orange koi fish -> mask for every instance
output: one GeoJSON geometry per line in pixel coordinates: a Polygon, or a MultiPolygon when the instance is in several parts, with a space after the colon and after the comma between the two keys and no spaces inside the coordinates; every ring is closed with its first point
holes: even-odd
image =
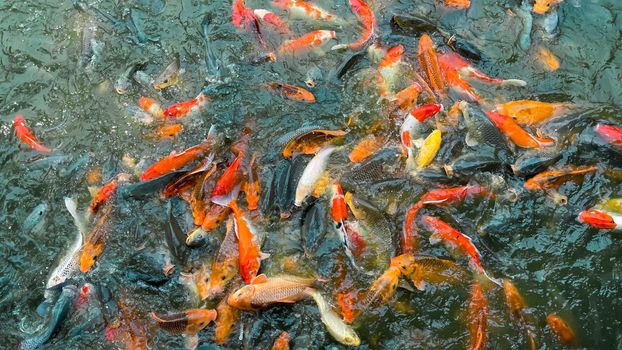
{"type": "Polygon", "coordinates": [[[560,317],[554,314],[549,314],[546,319],[548,325],[553,332],[558,338],[561,343],[565,345],[570,345],[576,342],[576,336],[574,331],[567,323],[567,322],[560,317]]]}
{"type": "Polygon", "coordinates": [[[211,268],[208,287],[205,294],[202,299],[213,299],[222,296],[229,284],[239,272],[239,253],[236,239],[233,227],[233,219],[230,215],[228,222],[225,236],[221,244],[215,259],[212,263],[211,268]]]}
{"type": "Polygon", "coordinates": [[[590,209],[581,212],[578,217],[579,221],[586,224],[599,229],[618,230],[622,230],[622,216],[611,212],[607,212],[602,210],[590,209]]]}
{"type": "Polygon", "coordinates": [[[275,341],[271,349],[272,350],[289,350],[290,348],[289,343],[291,339],[291,337],[288,332],[284,331],[283,331],[275,341]]]}
{"type": "Polygon", "coordinates": [[[47,153],[52,151],[51,149],[45,146],[43,146],[33,134],[27,126],[24,119],[21,115],[17,115],[14,119],[13,124],[17,137],[31,148],[38,151],[47,153]]]}
{"type": "Polygon", "coordinates": [[[340,130],[333,130],[313,129],[313,130],[306,132],[294,137],[289,141],[288,141],[283,150],[283,156],[290,159],[293,155],[298,153],[303,154],[316,154],[320,149],[324,148],[327,144],[340,139],[348,133],[348,131],[340,130]]]}
{"type": "Polygon", "coordinates": [[[161,127],[151,134],[150,136],[155,139],[171,139],[173,138],[182,131],[183,131],[183,125],[181,124],[169,124],[161,127]]]}
{"type": "Polygon", "coordinates": [[[354,163],[360,162],[364,160],[375,153],[383,146],[385,141],[384,137],[378,136],[374,134],[370,134],[362,139],[359,143],[354,146],[349,155],[348,158],[354,163]]]}
{"type": "Polygon", "coordinates": [[[339,225],[343,225],[344,221],[347,219],[348,213],[345,201],[343,192],[340,183],[333,184],[332,190],[333,194],[331,202],[331,217],[335,223],[339,225]]]}
{"type": "Polygon", "coordinates": [[[433,43],[429,35],[424,33],[419,40],[418,51],[418,55],[421,67],[428,79],[432,88],[436,94],[442,97],[446,95],[446,88],[443,76],[438,61],[438,56],[433,43]]]}
{"type": "Polygon", "coordinates": [[[302,102],[311,103],[315,103],[316,101],[315,97],[312,93],[305,89],[297,86],[285,83],[275,82],[269,82],[264,85],[273,91],[285,98],[295,101],[302,102]]]}
{"type": "Polygon", "coordinates": [[[242,210],[237,204],[236,200],[232,200],[228,205],[234,213],[234,226],[238,242],[239,263],[240,273],[244,281],[248,284],[257,274],[259,270],[261,260],[267,257],[268,255],[261,252],[259,238],[257,237],[257,233],[251,222],[246,216],[242,210]]]}
{"type": "Polygon", "coordinates": [[[227,296],[221,300],[216,309],[218,315],[215,321],[214,340],[216,344],[222,345],[226,343],[231,332],[232,328],[234,324],[239,318],[240,313],[238,309],[230,306],[227,302],[227,296]]]}
{"type": "Polygon", "coordinates": [[[180,334],[195,335],[217,318],[217,310],[195,309],[190,309],[183,312],[159,316],[152,312],[150,314],[152,318],[156,321],[161,329],[173,334],[180,334]]]}
{"type": "Polygon", "coordinates": [[[595,128],[596,133],[604,140],[609,143],[615,146],[622,147],[622,129],[611,125],[602,124],[598,123],[595,128]]]}
{"type": "Polygon", "coordinates": [[[239,309],[250,311],[259,309],[275,303],[293,303],[307,297],[307,292],[316,280],[312,278],[303,278],[289,275],[275,276],[268,279],[265,275],[258,275],[251,283],[241,288],[230,296],[227,300],[228,304],[239,309]]]}
{"type": "Polygon", "coordinates": [[[467,349],[472,350],[480,350],[486,348],[488,321],[488,302],[481,285],[477,282],[474,282],[471,289],[471,299],[469,305],[469,310],[468,314],[469,318],[469,332],[470,336],[468,346],[467,344],[467,349]]]}
{"type": "Polygon", "coordinates": [[[591,172],[595,172],[598,168],[595,166],[583,166],[581,167],[566,167],[565,169],[552,171],[545,171],[536,175],[525,182],[524,186],[528,191],[544,190],[556,188],[569,177],[586,174],[591,172]]]}
{"type": "Polygon", "coordinates": [[[410,85],[402,90],[396,93],[393,101],[399,106],[402,111],[407,111],[411,109],[415,105],[419,95],[422,91],[422,87],[417,83],[415,82],[410,85]]]}
{"type": "Polygon", "coordinates": [[[118,182],[117,178],[115,178],[101,188],[93,199],[88,209],[88,214],[94,214],[98,212],[101,208],[116,191],[118,186],[118,182]]]}
{"type": "Polygon", "coordinates": [[[564,0],[535,0],[533,7],[533,12],[537,14],[543,14],[550,10],[552,6],[554,6],[562,2],[564,0]]]}
{"type": "Polygon", "coordinates": [[[525,328],[531,349],[536,350],[536,341],[533,332],[529,328],[525,327],[526,320],[525,319],[524,310],[527,306],[522,296],[514,284],[508,279],[503,279],[503,286],[506,302],[511,315],[525,328]]]}
{"type": "Polygon", "coordinates": [[[494,197],[494,194],[484,187],[477,185],[466,185],[468,186],[463,186],[448,188],[435,189],[430,191],[423,196],[421,200],[424,204],[428,204],[443,205],[452,204],[463,201],[470,196],[481,196],[494,197]]]}
{"type": "Polygon", "coordinates": [[[164,112],[161,107],[160,104],[153,99],[147,97],[141,96],[138,101],[138,105],[144,110],[150,114],[155,117],[162,117],[164,116],[164,112]]]}
{"type": "Polygon", "coordinates": [[[459,94],[464,98],[472,102],[476,102],[480,103],[483,101],[481,97],[471,86],[468,82],[463,79],[458,70],[451,65],[447,62],[447,54],[445,54],[440,56],[439,60],[441,69],[444,75],[446,83],[451,89],[459,94]]]}
{"type": "Polygon", "coordinates": [[[539,47],[536,52],[536,58],[542,65],[547,71],[554,72],[560,68],[560,61],[550,50],[545,47],[539,47]]]}
{"type": "Polygon", "coordinates": [[[174,104],[168,107],[163,111],[163,115],[170,118],[189,117],[199,113],[203,111],[206,105],[211,99],[202,92],[198,96],[190,100],[174,104]]]}
{"type": "Polygon", "coordinates": [[[495,85],[526,86],[526,82],[518,79],[501,79],[493,78],[475,68],[465,59],[456,53],[454,52],[448,52],[443,54],[439,60],[441,61],[446,70],[455,70],[462,76],[476,79],[484,83],[495,85]]]}
{"type": "Polygon", "coordinates": [[[224,205],[230,200],[237,198],[238,191],[243,179],[242,178],[243,172],[241,168],[241,161],[244,156],[243,154],[239,154],[220,177],[213,189],[211,194],[212,202],[217,204],[224,205]]]}
{"type": "Polygon", "coordinates": [[[382,275],[375,280],[364,295],[362,302],[362,304],[365,308],[372,307],[378,307],[387,304],[395,294],[401,273],[399,268],[395,266],[390,266],[382,275]]]}
{"type": "Polygon", "coordinates": [[[407,212],[402,229],[402,239],[401,246],[403,254],[411,253],[417,250],[418,246],[417,235],[418,237],[417,228],[416,230],[415,220],[419,212],[423,206],[423,202],[419,201],[412,205],[407,212]]]}
{"type": "Polygon", "coordinates": [[[261,190],[261,184],[258,176],[258,172],[256,164],[256,156],[253,156],[248,167],[248,180],[243,184],[242,189],[245,194],[248,209],[252,211],[257,210],[259,202],[259,197],[261,190]]]}
{"type": "Polygon", "coordinates": [[[140,177],[140,181],[145,181],[162,176],[168,173],[182,168],[191,162],[204,156],[211,150],[214,137],[212,136],[213,129],[212,127],[205,142],[187,149],[179,153],[174,153],[163,158],[149,167],[140,177]]]}
{"type": "Polygon", "coordinates": [[[555,141],[549,138],[543,138],[531,135],[523,129],[511,118],[505,115],[495,112],[485,112],[486,115],[497,127],[502,132],[514,143],[519,147],[528,148],[533,148],[546,147],[554,145],[555,141]]]}
{"type": "Polygon", "coordinates": [[[88,272],[94,264],[97,258],[104,250],[106,241],[110,233],[109,226],[109,217],[112,210],[112,204],[108,203],[104,208],[98,220],[93,228],[86,238],[80,256],[80,271],[84,273],[88,272]]]}
{"type": "Polygon", "coordinates": [[[285,41],[278,49],[279,54],[300,54],[309,52],[315,50],[319,50],[323,44],[330,40],[335,38],[335,32],[327,30],[318,30],[305,34],[302,36],[295,39],[285,41]]]}
{"type": "Polygon", "coordinates": [[[290,36],[291,32],[287,24],[277,15],[270,11],[263,9],[255,9],[253,12],[261,21],[271,26],[279,33],[285,36],[290,36]]]}
{"type": "Polygon", "coordinates": [[[424,224],[434,233],[430,236],[430,243],[434,244],[442,242],[448,247],[457,249],[469,259],[469,264],[472,269],[486,277],[496,284],[501,285],[500,282],[494,279],[487,274],[481,263],[481,255],[473,243],[470,237],[458,231],[445,222],[437,218],[425,215],[423,219],[424,224]]]}
{"type": "Polygon", "coordinates": [[[404,50],[403,45],[398,45],[388,49],[378,65],[378,86],[381,96],[385,96],[389,95],[397,74],[397,67],[399,67],[404,50]]]}
{"type": "Polygon", "coordinates": [[[531,100],[516,100],[496,105],[496,111],[500,113],[511,117],[518,123],[522,125],[535,125],[540,124],[553,118],[561,116],[570,109],[570,105],[562,103],[550,103],[531,100]]]}
{"type": "Polygon", "coordinates": [[[376,29],[377,24],[375,15],[368,5],[363,0],[349,0],[349,3],[352,10],[358,17],[362,25],[363,29],[357,41],[349,44],[342,44],[333,46],[330,50],[335,50],[344,48],[348,48],[354,50],[364,47],[372,38],[376,29]]]}
{"type": "Polygon", "coordinates": [[[459,9],[466,9],[470,8],[471,3],[470,0],[443,0],[443,1],[446,7],[447,6],[459,9]]]}
{"type": "Polygon", "coordinates": [[[312,20],[341,21],[338,17],[326,10],[318,6],[303,0],[273,0],[272,3],[277,8],[288,11],[293,18],[307,18],[312,20]]]}
{"type": "Polygon", "coordinates": [[[217,228],[222,224],[231,212],[231,209],[225,206],[215,204],[211,204],[207,209],[203,220],[201,224],[201,228],[205,231],[208,232],[217,228]]]}
{"type": "Polygon", "coordinates": [[[232,22],[235,27],[240,27],[246,24],[250,19],[254,15],[252,10],[245,6],[244,0],[234,0],[232,4],[232,22]]]}
{"type": "Polygon", "coordinates": [[[411,280],[416,288],[421,291],[425,291],[427,284],[454,283],[458,283],[463,282],[469,278],[467,271],[451,260],[441,259],[427,255],[422,255],[402,254],[391,259],[391,265],[399,268],[403,276],[411,280]]]}

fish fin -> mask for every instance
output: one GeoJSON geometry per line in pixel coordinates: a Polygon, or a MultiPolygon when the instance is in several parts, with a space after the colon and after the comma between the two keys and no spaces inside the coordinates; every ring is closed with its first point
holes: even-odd
{"type": "Polygon", "coordinates": [[[184,342],[185,348],[189,350],[193,350],[196,349],[199,343],[199,338],[197,334],[191,335],[184,334],[184,342]]]}
{"type": "Polygon", "coordinates": [[[260,260],[264,260],[269,258],[271,255],[270,253],[260,252],[260,260]]]}
{"type": "Polygon", "coordinates": [[[499,287],[503,287],[502,281],[499,279],[492,277],[482,268],[479,272],[478,275],[479,275],[485,278],[485,280],[489,281],[499,286],[499,287]]]}
{"type": "Polygon", "coordinates": [[[425,142],[425,139],[423,138],[419,138],[417,139],[413,139],[412,142],[413,146],[420,149],[421,148],[422,148],[425,142]]]}
{"type": "Polygon", "coordinates": [[[420,291],[425,291],[427,284],[424,280],[421,279],[417,281],[413,281],[414,284],[416,288],[420,291]]]}
{"type": "Polygon", "coordinates": [[[525,87],[527,84],[527,82],[523,80],[517,79],[506,79],[505,81],[504,79],[502,85],[506,86],[510,86],[525,87]]]}
{"type": "Polygon", "coordinates": [[[251,279],[250,284],[260,284],[268,282],[268,279],[266,275],[264,274],[260,274],[251,279]]]}
{"type": "Polygon", "coordinates": [[[400,280],[398,283],[398,287],[404,289],[408,291],[413,292],[415,291],[410,284],[403,280],[400,280]]]}
{"type": "Polygon", "coordinates": [[[87,233],[86,224],[79,215],[77,211],[77,206],[76,201],[69,197],[64,197],[64,202],[66,207],[68,211],[72,217],[75,225],[77,227],[80,234],[83,240],[87,233]]]}
{"type": "Polygon", "coordinates": [[[435,245],[441,242],[442,240],[440,236],[438,234],[434,233],[429,237],[429,241],[431,245],[435,245]]]}
{"type": "Polygon", "coordinates": [[[338,44],[336,45],[335,45],[331,47],[331,51],[339,50],[348,48],[348,44],[338,44]]]}
{"type": "Polygon", "coordinates": [[[240,191],[241,185],[241,183],[238,183],[228,194],[212,197],[211,200],[214,203],[218,205],[230,207],[230,203],[237,199],[240,191]]]}
{"type": "Polygon", "coordinates": [[[470,147],[474,147],[478,145],[479,143],[478,141],[474,139],[470,133],[471,132],[467,132],[466,136],[465,137],[465,143],[470,147]]]}

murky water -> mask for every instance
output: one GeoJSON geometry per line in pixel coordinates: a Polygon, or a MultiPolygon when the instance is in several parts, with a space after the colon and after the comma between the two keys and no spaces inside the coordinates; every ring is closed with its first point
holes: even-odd
{"type": "MultiPolygon", "coordinates": [[[[237,138],[246,120],[255,121],[252,150],[261,153],[263,169],[274,169],[279,149],[272,148],[273,139],[304,124],[343,128],[350,113],[362,112],[359,127],[378,118],[381,109],[375,102],[374,87],[361,83],[370,64],[364,59],[340,81],[328,73],[343,61],[344,52],[331,52],[259,65],[249,64],[257,54],[252,36],[236,31],[230,21],[230,3],[221,1],[99,1],[91,4],[118,19],[127,19],[130,7],[137,11],[141,29],[159,41],[136,45],[129,31],[102,25],[96,36],[104,50],[91,73],[78,68],[82,30],[88,18],[68,1],[56,3],[41,1],[0,1],[0,151],[0,300],[2,348],[13,348],[27,333],[36,331],[43,320],[36,314],[50,270],[75,237],[76,230],[63,204],[63,196],[75,197],[82,209],[91,201],[85,177],[88,170],[101,167],[104,180],[129,169],[120,161],[124,155],[150,163],[164,155],[201,142],[212,123],[231,140],[237,138]],[[211,39],[218,57],[223,63],[227,83],[214,88],[213,101],[201,116],[185,121],[185,131],[175,141],[155,141],[148,137],[155,127],[141,124],[125,112],[144,92],[135,84],[125,96],[114,92],[114,82],[132,60],[145,59],[147,72],[155,76],[178,52],[184,71],[177,87],[156,95],[164,105],[192,98],[207,84],[201,23],[206,15],[212,21],[211,39]],[[326,78],[314,91],[318,103],[310,105],[286,101],[258,86],[271,79],[301,85],[310,66],[318,65],[326,78]],[[29,151],[14,137],[11,122],[15,114],[23,114],[41,141],[59,150],[48,157],[29,151]],[[41,203],[47,204],[39,223],[26,228],[25,218],[41,203]]],[[[622,347],[622,294],[619,234],[591,229],[575,221],[577,213],[603,198],[622,195],[619,182],[598,172],[581,183],[562,186],[569,199],[566,206],[556,205],[543,195],[522,190],[523,179],[499,171],[519,194],[518,201],[470,201],[456,208],[431,211],[454,220],[457,228],[474,236],[482,251],[484,264],[494,276],[512,278],[526,299],[536,326],[540,348],[560,348],[544,321],[550,311],[563,315],[576,330],[580,348],[610,349],[622,347]]],[[[620,124],[622,82],[621,5],[619,1],[566,1],[559,9],[559,29],[551,39],[541,31],[541,17],[534,16],[533,46],[545,45],[561,59],[561,68],[553,74],[543,69],[531,51],[522,51],[516,42],[523,24],[517,15],[518,1],[474,0],[468,12],[436,8],[433,1],[376,1],[374,6],[380,27],[380,40],[387,45],[402,43],[409,59],[415,61],[417,38],[393,32],[389,22],[394,13],[424,15],[453,33],[459,33],[483,53],[479,68],[493,76],[521,78],[529,83],[525,88],[481,88],[482,94],[494,99],[536,98],[547,101],[574,102],[581,110],[547,129],[558,132],[566,148],[560,163],[599,164],[611,168],[619,167],[619,160],[600,147],[577,147],[569,141],[575,133],[588,140],[595,136],[587,130],[597,119],[620,124]]],[[[77,280],[105,286],[134,309],[138,317],[147,318],[149,310],[163,313],[197,306],[175,273],[169,281],[155,284],[128,278],[129,271],[158,276],[170,256],[164,238],[167,203],[154,195],[139,199],[125,198],[114,215],[114,234],[93,271],[77,280]]],[[[466,318],[469,284],[418,292],[400,290],[392,304],[359,317],[355,324],[364,348],[463,348],[467,341],[466,318]]],[[[340,348],[325,330],[314,303],[307,301],[242,315],[225,348],[268,348],[281,330],[289,331],[294,348],[340,348]]],[[[395,178],[348,189],[367,196],[381,208],[397,202],[397,213],[391,216],[392,231],[400,231],[405,210],[431,185],[395,178]]],[[[268,274],[280,272],[282,257],[297,254],[301,213],[295,213],[289,222],[267,217],[262,225],[269,234],[263,249],[273,254],[261,267],[268,274]]],[[[47,345],[50,349],[89,348],[114,348],[121,345],[105,341],[103,321],[88,328],[78,316],[70,316],[47,345]]],[[[490,291],[489,345],[493,348],[526,348],[524,335],[509,319],[500,289],[490,291]]],[[[328,234],[317,258],[302,259],[300,270],[330,278],[338,253],[336,237],[328,234]]],[[[150,347],[161,349],[183,346],[183,339],[148,327],[150,347]]],[[[196,266],[211,260],[222,236],[223,227],[205,247],[192,250],[190,260],[196,266]]],[[[317,1],[321,5],[354,22],[346,1],[317,1]]],[[[173,212],[185,231],[191,221],[184,203],[173,199],[173,212]]],[[[298,33],[326,27],[297,20],[291,27],[298,33]]],[[[354,37],[358,28],[352,25],[334,28],[339,37],[354,37]]],[[[343,155],[335,157],[330,165],[340,173],[350,166],[343,155]]],[[[200,333],[201,343],[210,349],[213,337],[212,326],[200,333]]],[[[423,244],[423,251],[447,258],[446,249],[423,244]]],[[[363,126],[351,131],[347,143],[365,136],[363,126]]],[[[246,4],[252,8],[270,8],[267,1],[252,0],[246,4]]],[[[470,181],[486,185],[490,175],[476,175],[470,181]]],[[[372,280],[356,277],[363,288],[372,280]]]]}

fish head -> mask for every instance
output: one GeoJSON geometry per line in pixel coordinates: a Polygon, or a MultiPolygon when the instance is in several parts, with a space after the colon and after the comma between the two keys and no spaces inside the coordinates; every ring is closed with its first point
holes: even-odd
{"type": "Polygon", "coordinates": [[[412,273],[416,268],[414,255],[410,254],[403,254],[392,258],[390,266],[398,268],[403,275],[408,275],[412,273]]]}
{"type": "Polygon", "coordinates": [[[341,339],[341,343],[345,345],[352,346],[359,346],[361,342],[359,337],[355,331],[350,327],[345,327],[341,339]]]}
{"type": "Polygon", "coordinates": [[[551,0],[536,0],[533,6],[533,12],[537,14],[543,14],[550,10],[551,6],[555,4],[555,1],[551,0]]]}
{"type": "Polygon", "coordinates": [[[214,229],[220,226],[227,217],[228,212],[227,208],[217,205],[211,205],[206,215],[202,224],[202,229],[205,231],[209,231],[214,229]]]}
{"type": "Polygon", "coordinates": [[[204,328],[217,318],[217,311],[212,309],[194,309],[187,311],[188,317],[188,325],[194,328],[199,330],[204,328]]]}
{"type": "Polygon", "coordinates": [[[237,258],[233,257],[226,260],[222,263],[215,263],[212,267],[212,272],[210,278],[209,287],[207,291],[207,298],[212,299],[222,295],[225,291],[225,288],[230,281],[234,278],[238,271],[237,258]]]}
{"type": "Polygon", "coordinates": [[[228,297],[227,302],[230,306],[240,309],[245,310],[252,310],[254,309],[251,302],[251,298],[254,296],[256,287],[252,285],[248,285],[241,288],[232,294],[228,297]]]}

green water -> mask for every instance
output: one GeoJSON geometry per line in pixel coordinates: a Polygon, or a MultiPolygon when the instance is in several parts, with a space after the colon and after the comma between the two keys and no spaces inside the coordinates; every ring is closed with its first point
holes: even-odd
{"type": "MultiPolygon", "coordinates": [[[[372,119],[382,112],[371,87],[361,83],[369,63],[364,60],[341,81],[331,78],[313,90],[318,102],[312,105],[289,102],[258,87],[269,79],[302,85],[306,70],[315,63],[325,75],[343,60],[343,51],[281,60],[271,64],[250,65],[257,54],[253,38],[230,25],[230,3],[219,1],[98,1],[91,5],[122,19],[130,7],[140,11],[140,25],[149,36],[159,37],[159,42],[139,46],[130,41],[130,32],[101,27],[96,38],[104,47],[92,74],[78,68],[82,30],[88,16],[74,8],[71,2],[0,1],[0,222],[0,337],[4,348],[14,348],[27,332],[35,331],[42,321],[34,310],[42,300],[47,275],[75,237],[75,228],[61,201],[65,195],[76,198],[81,209],[90,202],[85,175],[91,168],[101,168],[104,180],[126,170],[120,159],[125,155],[148,164],[174,150],[181,150],[202,141],[212,123],[229,139],[235,139],[248,119],[255,120],[252,149],[266,156],[260,167],[273,169],[278,151],[271,147],[273,139],[306,123],[341,128],[352,111],[362,112],[362,118],[372,119]],[[201,23],[206,13],[213,23],[211,38],[215,51],[224,64],[227,83],[215,88],[214,99],[203,114],[185,122],[185,131],[175,141],[155,141],[146,137],[155,127],[142,125],[125,112],[127,106],[134,105],[142,92],[135,83],[127,95],[118,95],[112,86],[131,60],[146,59],[146,71],[154,76],[179,52],[184,70],[178,88],[156,97],[165,105],[195,97],[206,84],[201,23]],[[15,114],[23,114],[40,140],[59,151],[47,158],[27,150],[12,133],[11,122],[15,114]],[[23,224],[31,210],[43,202],[50,205],[42,229],[24,233],[23,224]]],[[[582,182],[561,187],[569,199],[567,206],[557,206],[543,195],[522,191],[523,179],[505,174],[508,185],[519,191],[519,201],[471,202],[453,209],[431,211],[445,218],[453,218],[459,229],[474,236],[477,229],[487,234],[474,240],[482,249],[484,264],[494,276],[512,278],[530,306],[529,312],[536,321],[538,345],[542,348],[561,348],[544,322],[547,313],[559,313],[576,329],[579,347],[601,349],[622,347],[620,234],[590,229],[575,220],[577,213],[606,197],[622,195],[619,183],[598,173],[582,182]]],[[[537,29],[532,36],[534,46],[545,45],[561,59],[561,69],[550,74],[535,61],[533,52],[519,49],[516,41],[522,26],[516,12],[518,1],[474,0],[470,11],[449,11],[434,6],[434,1],[375,1],[380,37],[384,45],[404,44],[407,58],[414,62],[418,38],[393,34],[389,24],[392,14],[419,14],[461,35],[481,50],[483,57],[478,67],[493,76],[519,78],[528,82],[527,88],[482,88],[482,95],[508,100],[526,98],[575,103],[581,108],[571,126],[562,123],[549,128],[564,140],[575,134],[593,138],[587,130],[593,120],[622,123],[620,116],[622,86],[621,9],[619,1],[582,1],[578,8],[569,0],[560,5],[558,34],[548,40],[537,29]]],[[[128,199],[119,205],[110,242],[92,272],[78,278],[109,287],[116,296],[122,293],[141,318],[151,311],[177,311],[197,306],[177,276],[159,288],[126,280],[128,269],[158,275],[168,254],[164,239],[166,204],[155,195],[140,200],[128,199]]],[[[469,288],[466,284],[424,292],[400,290],[391,304],[362,316],[355,325],[365,348],[391,349],[406,348],[461,349],[469,339],[465,321],[469,288]]],[[[340,348],[325,330],[314,303],[307,301],[242,315],[225,348],[268,348],[282,329],[291,333],[294,348],[340,348]],[[243,341],[237,340],[243,327],[243,341]]],[[[397,198],[397,214],[390,216],[394,231],[399,232],[406,208],[431,186],[404,179],[349,189],[368,196],[381,207],[391,198],[397,198]]],[[[489,342],[490,348],[526,348],[522,332],[509,319],[501,290],[490,290],[489,342]]],[[[287,249],[298,238],[299,213],[286,223],[269,217],[260,226],[270,234],[264,249],[274,255],[261,266],[270,273],[279,273],[281,256],[295,253],[287,249]]],[[[47,344],[48,349],[115,348],[122,345],[105,341],[103,324],[90,331],[71,334],[81,321],[69,318],[47,344]]],[[[620,161],[598,148],[579,151],[567,141],[563,161],[617,167],[620,161]]],[[[182,338],[148,327],[148,345],[160,349],[184,346],[182,338]]],[[[356,26],[335,27],[298,21],[291,24],[298,34],[314,29],[335,28],[338,37],[351,38],[358,32],[356,26]]],[[[218,235],[204,248],[192,250],[191,259],[195,264],[210,260],[222,236],[218,235]]],[[[334,250],[307,265],[328,276],[337,254],[334,250]]],[[[347,2],[317,1],[321,5],[354,22],[347,2]]],[[[175,200],[175,213],[184,229],[190,226],[187,210],[175,200]]],[[[341,154],[330,165],[338,174],[350,166],[341,154]]],[[[211,344],[214,332],[211,327],[200,333],[201,344],[211,344]]],[[[447,257],[445,249],[423,245],[425,252],[447,257]]],[[[247,1],[250,8],[271,8],[267,1],[247,1]]],[[[365,135],[362,129],[356,129],[348,136],[347,143],[365,135]]],[[[490,179],[482,174],[472,180],[484,182],[490,179]]],[[[361,288],[373,279],[359,278],[361,288]]],[[[328,284],[324,295],[332,295],[328,284]]]]}

